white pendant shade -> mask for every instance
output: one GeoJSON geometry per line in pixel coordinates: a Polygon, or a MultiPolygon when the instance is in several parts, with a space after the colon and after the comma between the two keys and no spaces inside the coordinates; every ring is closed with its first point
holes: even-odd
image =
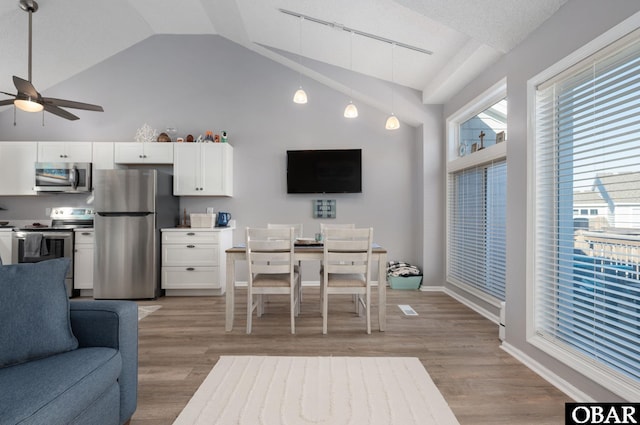
{"type": "Polygon", "coordinates": [[[385,127],[388,130],[395,130],[399,128],[400,124],[398,118],[393,114],[388,117],[385,127]]]}
{"type": "Polygon", "coordinates": [[[308,100],[306,92],[300,87],[295,93],[293,99],[294,102],[298,104],[306,104],[308,100]]]}
{"type": "Polygon", "coordinates": [[[18,108],[24,111],[29,112],[39,112],[44,109],[43,105],[37,102],[31,101],[31,99],[14,99],[14,105],[18,108]]]}
{"type": "Polygon", "coordinates": [[[358,115],[358,111],[355,105],[350,101],[350,102],[346,107],[344,111],[344,117],[349,118],[356,118],[358,115]]]}

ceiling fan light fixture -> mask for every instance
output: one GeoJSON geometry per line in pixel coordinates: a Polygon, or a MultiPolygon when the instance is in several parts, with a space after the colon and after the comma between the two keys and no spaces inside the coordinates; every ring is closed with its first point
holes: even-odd
{"type": "Polygon", "coordinates": [[[303,90],[301,86],[300,86],[298,90],[295,93],[293,99],[294,103],[301,104],[306,104],[308,100],[306,92],[303,90]]]}
{"type": "Polygon", "coordinates": [[[400,124],[398,118],[392,113],[387,119],[385,127],[385,129],[390,130],[395,130],[399,128],[400,124]]]}
{"type": "Polygon", "coordinates": [[[344,111],[344,117],[347,118],[354,118],[358,117],[358,111],[356,106],[350,101],[348,105],[346,107],[344,111]]]}
{"type": "Polygon", "coordinates": [[[14,99],[14,105],[18,108],[26,112],[40,112],[45,108],[42,104],[31,100],[31,97],[26,99],[14,99]]]}

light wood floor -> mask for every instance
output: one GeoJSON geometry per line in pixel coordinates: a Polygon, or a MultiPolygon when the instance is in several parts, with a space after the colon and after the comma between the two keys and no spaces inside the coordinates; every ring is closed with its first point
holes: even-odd
{"type": "Polygon", "coordinates": [[[164,297],[156,300],[140,302],[141,305],[162,305],[161,309],[139,322],[139,391],[138,406],[131,425],[172,424],[219,358],[223,355],[358,356],[406,356],[419,358],[449,404],[461,425],[500,424],[564,424],[564,403],[570,399],[499,348],[498,330],[496,325],[444,294],[415,291],[388,290],[387,315],[387,332],[377,332],[377,309],[372,309],[373,332],[370,336],[365,333],[364,317],[355,316],[349,295],[330,298],[329,334],[323,336],[317,288],[306,288],[301,314],[296,323],[296,335],[290,334],[287,306],[280,297],[272,297],[263,318],[254,318],[253,334],[245,334],[245,291],[238,290],[235,327],[229,334],[224,331],[225,297],[164,297]],[[409,304],[419,313],[418,317],[405,317],[396,305],[409,304]]]}

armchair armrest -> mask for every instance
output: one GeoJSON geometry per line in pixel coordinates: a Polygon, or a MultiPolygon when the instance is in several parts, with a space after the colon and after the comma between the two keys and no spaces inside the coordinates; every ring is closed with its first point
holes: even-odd
{"type": "Polygon", "coordinates": [[[137,405],[138,367],[138,310],[136,302],[126,301],[78,301],[70,300],[70,314],[72,330],[79,343],[79,347],[109,347],[119,350],[122,358],[122,370],[118,380],[120,387],[120,423],[124,423],[132,417],[137,405]]]}

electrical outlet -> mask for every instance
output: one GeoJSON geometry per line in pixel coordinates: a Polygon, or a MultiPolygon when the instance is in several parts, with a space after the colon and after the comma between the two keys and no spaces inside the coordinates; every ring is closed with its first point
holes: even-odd
{"type": "Polygon", "coordinates": [[[50,217],[51,215],[51,208],[46,208],[45,211],[46,217],[50,217]]]}

